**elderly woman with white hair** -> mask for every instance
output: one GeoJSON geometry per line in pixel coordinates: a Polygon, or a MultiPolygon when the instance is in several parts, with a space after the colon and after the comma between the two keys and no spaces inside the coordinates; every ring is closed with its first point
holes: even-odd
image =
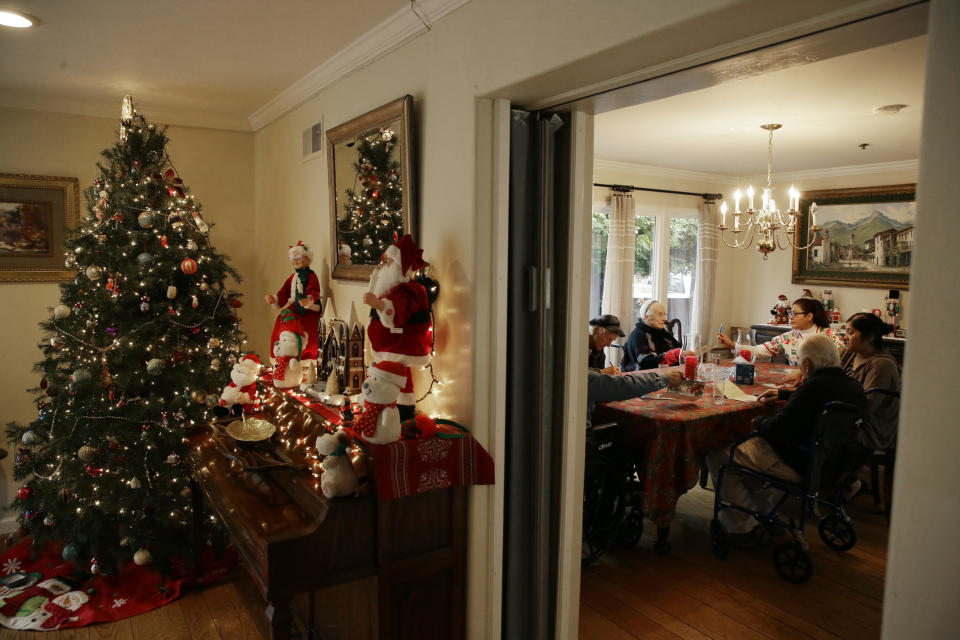
{"type": "MultiPolygon", "coordinates": [[[[803,381],[795,391],[768,389],[759,396],[760,403],[771,404],[778,400],[786,400],[786,404],[774,415],[755,418],[754,427],[762,436],[747,440],[737,448],[734,459],[737,463],[789,482],[800,482],[807,472],[807,453],[796,446],[809,446],[818,413],[827,402],[839,401],[866,408],[866,398],[859,382],[847,376],[843,370],[832,338],[823,334],[807,337],[798,348],[798,358],[803,381]]],[[[769,513],[782,493],[776,490],[762,488],[759,482],[736,474],[726,474],[724,478],[721,496],[726,502],[769,513]]],[[[720,512],[720,519],[730,535],[731,544],[757,544],[765,541],[769,534],[749,515],[734,509],[725,509],[720,512]]],[[[707,453],[706,461],[715,483],[720,467],[728,461],[731,447],[727,446],[707,453]]]]}
{"type": "Polygon", "coordinates": [[[640,307],[640,315],[635,327],[623,347],[623,355],[621,363],[621,370],[626,372],[641,369],[656,369],[661,363],[670,364],[678,364],[681,344],[675,337],[666,330],[666,309],[658,300],[650,299],[640,307]]]}

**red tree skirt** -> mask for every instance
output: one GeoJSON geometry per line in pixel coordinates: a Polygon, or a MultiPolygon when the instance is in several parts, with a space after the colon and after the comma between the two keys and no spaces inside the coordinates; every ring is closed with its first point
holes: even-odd
{"type": "Polygon", "coordinates": [[[0,625],[13,629],[56,630],[118,620],[137,615],[164,605],[176,599],[187,586],[215,581],[225,576],[236,562],[236,554],[228,550],[218,556],[211,549],[205,554],[201,574],[180,572],[165,578],[148,566],[138,566],[131,563],[116,575],[98,575],[80,582],[73,577],[74,564],[63,560],[60,545],[49,545],[42,549],[31,549],[32,538],[28,537],[0,556],[0,625]]]}

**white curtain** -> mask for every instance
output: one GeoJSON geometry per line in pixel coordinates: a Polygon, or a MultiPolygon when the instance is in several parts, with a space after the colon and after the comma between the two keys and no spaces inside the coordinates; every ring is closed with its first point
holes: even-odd
{"type": "Polygon", "coordinates": [[[694,295],[692,318],[692,332],[699,334],[703,344],[710,344],[716,329],[710,325],[710,319],[713,308],[719,239],[717,226],[719,222],[718,217],[718,207],[716,202],[704,200],[699,207],[699,224],[697,258],[698,271],[694,295]]]}
{"type": "Polygon", "coordinates": [[[632,193],[613,191],[611,195],[611,208],[601,307],[602,313],[616,315],[620,320],[622,328],[628,333],[633,324],[633,285],[636,238],[635,206],[632,193]]]}

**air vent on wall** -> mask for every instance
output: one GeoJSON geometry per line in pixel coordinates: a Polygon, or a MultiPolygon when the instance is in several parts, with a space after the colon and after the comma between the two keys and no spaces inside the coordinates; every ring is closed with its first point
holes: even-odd
{"type": "Polygon", "coordinates": [[[302,155],[304,160],[310,159],[320,152],[322,149],[324,133],[322,119],[321,121],[308,128],[303,131],[302,144],[302,155]]]}

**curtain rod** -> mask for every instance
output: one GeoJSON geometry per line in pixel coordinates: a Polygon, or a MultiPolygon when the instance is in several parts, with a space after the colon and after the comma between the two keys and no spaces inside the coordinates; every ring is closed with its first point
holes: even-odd
{"type": "Polygon", "coordinates": [[[627,192],[637,190],[672,194],[685,195],[700,197],[709,201],[723,199],[723,194],[719,193],[698,193],[682,191],[641,187],[629,185],[603,184],[594,182],[592,186],[609,188],[616,192],[627,192]]]}

